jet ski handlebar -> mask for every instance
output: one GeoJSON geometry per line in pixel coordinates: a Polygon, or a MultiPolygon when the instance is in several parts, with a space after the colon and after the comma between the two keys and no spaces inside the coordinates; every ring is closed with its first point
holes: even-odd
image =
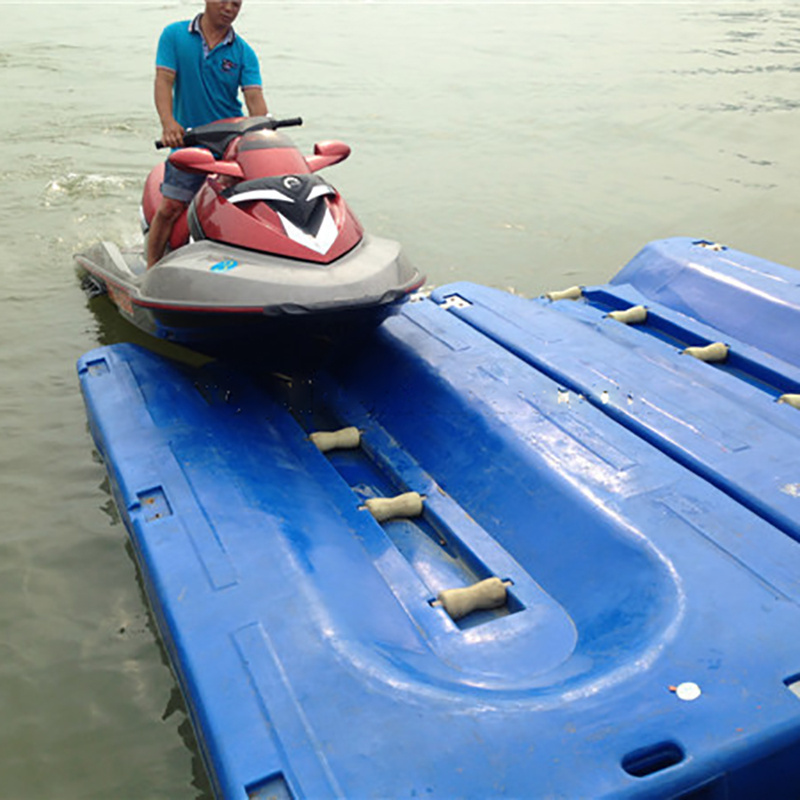
{"type": "MultiPolygon", "coordinates": [[[[217,158],[221,158],[231,140],[246,133],[261,130],[275,130],[279,128],[303,125],[302,117],[296,117],[281,119],[276,119],[270,116],[259,116],[239,119],[218,121],[188,129],[184,135],[184,146],[196,146],[208,148],[217,158]]],[[[154,143],[157,149],[168,147],[162,141],[158,140],[154,143]]]]}
{"type": "Polygon", "coordinates": [[[275,121],[274,128],[298,126],[302,125],[303,123],[302,117],[292,117],[284,119],[275,121]]]}

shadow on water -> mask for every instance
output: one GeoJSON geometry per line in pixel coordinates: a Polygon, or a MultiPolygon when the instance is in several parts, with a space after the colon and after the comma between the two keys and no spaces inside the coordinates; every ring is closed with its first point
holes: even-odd
{"type": "Polygon", "coordinates": [[[198,367],[213,360],[211,357],[149,335],[121,317],[111,300],[104,295],[87,298],[87,307],[97,323],[96,335],[99,345],[112,345],[125,342],[134,344],[169,359],[194,367],[198,367]]]}

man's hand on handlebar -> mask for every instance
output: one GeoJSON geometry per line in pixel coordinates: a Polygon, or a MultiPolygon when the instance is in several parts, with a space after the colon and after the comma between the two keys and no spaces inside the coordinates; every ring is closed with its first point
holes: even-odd
{"type": "Polygon", "coordinates": [[[174,148],[183,146],[183,137],[185,130],[175,119],[163,124],[161,142],[164,147],[174,148]]]}

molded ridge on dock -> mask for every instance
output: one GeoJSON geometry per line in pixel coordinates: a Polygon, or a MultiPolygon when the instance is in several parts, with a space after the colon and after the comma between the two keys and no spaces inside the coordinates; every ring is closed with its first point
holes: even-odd
{"type": "Polygon", "coordinates": [[[742,338],[742,315],[759,331],[778,307],[784,324],[797,318],[800,292],[787,269],[688,238],[651,244],[606,287],[583,287],[573,300],[525,299],[473,284],[455,283],[407,305],[351,358],[301,380],[265,380],[214,364],[193,370],[128,344],[99,348],[80,359],[78,369],[93,437],[102,455],[215,790],[224,798],[428,797],[784,797],[800,776],[800,556],[800,411],[777,399],[800,388],[800,367],[783,335],[761,333],[742,338]],[[449,613],[440,593],[487,582],[500,593],[464,617],[449,613]],[[407,495],[407,516],[375,517],[367,500],[407,495]],[[726,361],[706,364],[682,352],[721,339],[728,347],[726,361]],[[311,433],[342,430],[345,447],[317,448],[311,433]],[[640,305],[648,311],[627,325],[607,314],[640,305]],[[727,287],[722,312],[702,294],[717,285],[727,287]],[[753,272],[752,291],[731,290],[753,272]]]}

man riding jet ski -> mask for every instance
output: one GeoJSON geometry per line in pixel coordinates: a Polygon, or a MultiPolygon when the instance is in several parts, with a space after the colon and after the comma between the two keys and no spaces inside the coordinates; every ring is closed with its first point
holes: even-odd
{"type": "MultiPolygon", "coordinates": [[[[208,175],[203,185],[173,229],[167,254],[148,270],[143,248],[124,252],[111,242],[101,242],[75,258],[99,291],[106,291],[123,316],[148,333],[207,352],[218,352],[243,342],[254,344],[254,337],[269,337],[277,331],[310,330],[335,334],[339,328],[378,324],[423,283],[424,277],[402,256],[398,243],[367,235],[339,193],[317,172],[348,157],[351,148],[338,140],[316,143],[313,154],[305,157],[279,128],[301,124],[301,119],[278,120],[265,116],[230,119],[196,127],[184,134],[184,147],[172,153],[170,163],[184,171],[208,175]]],[[[164,164],[154,167],[146,182],[142,204],[142,225],[145,236],[159,203],[164,164]]]]}

